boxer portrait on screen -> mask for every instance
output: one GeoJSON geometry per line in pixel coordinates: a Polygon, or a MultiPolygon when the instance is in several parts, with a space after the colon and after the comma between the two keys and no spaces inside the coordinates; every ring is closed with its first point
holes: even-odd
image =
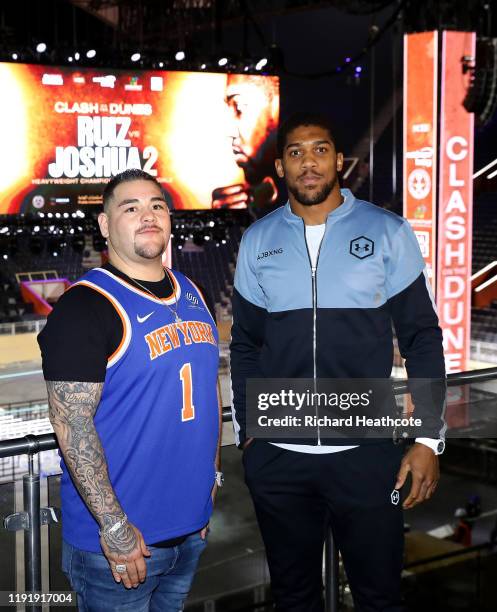
{"type": "Polygon", "coordinates": [[[213,192],[212,208],[245,208],[250,205],[259,208],[265,208],[275,202],[278,194],[274,178],[274,158],[278,118],[279,96],[277,79],[267,77],[229,74],[227,78],[226,96],[225,100],[228,114],[227,133],[232,142],[232,149],[236,164],[244,171],[245,183],[216,188],[213,192]]]}

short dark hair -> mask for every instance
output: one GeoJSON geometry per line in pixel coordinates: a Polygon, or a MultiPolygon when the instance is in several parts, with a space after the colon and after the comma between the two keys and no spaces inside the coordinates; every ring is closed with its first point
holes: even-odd
{"type": "Polygon", "coordinates": [[[320,113],[303,111],[305,112],[296,112],[289,117],[280,125],[277,136],[277,153],[279,158],[282,158],[288,135],[292,131],[297,128],[303,126],[317,126],[325,129],[328,133],[332,142],[336,146],[336,142],[331,121],[326,115],[320,113]]]}
{"type": "Polygon", "coordinates": [[[139,180],[146,180],[155,183],[160,188],[161,192],[163,191],[162,187],[155,177],[140,169],[127,169],[113,177],[106,186],[103,193],[103,203],[104,211],[106,211],[117,187],[119,185],[123,183],[139,180]]]}

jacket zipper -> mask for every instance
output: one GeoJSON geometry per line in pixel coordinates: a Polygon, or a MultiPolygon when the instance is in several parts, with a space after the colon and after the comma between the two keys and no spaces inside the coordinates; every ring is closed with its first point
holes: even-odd
{"type": "MultiPolygon", "coordinates": [[[[313,266],[307,242],[305,223],[306,222],[302,219],[304,227],[304,239],[305,243],[311,270],[312,288],[313,321],[313,370],[314,392],[316,395],[317,391],[317,269],[321,247],[324,239],[324,234],[318,249],[315,266],[313,266]]],[[[319,424],[317,427],[317,442],[318,446],[321,446],[320,430],[319,424]]],[[[319,418],[318,408],[316,405],[315,412],[316,418],[319,418]]],[[[326,231],[326,221],[325,223],[325,233],[326,231]]]]}

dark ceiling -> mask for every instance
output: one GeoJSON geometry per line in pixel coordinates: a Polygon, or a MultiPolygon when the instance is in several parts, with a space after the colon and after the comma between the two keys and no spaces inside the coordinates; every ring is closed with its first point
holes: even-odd
{"type": "Polygon", "coordinates": [[[300,41],[289,40],[284,29],[284,19],[295,15],[302,19],[302,36],[311,40],[314,33],[317,38],[341,36],[345,25],[349,47],[342,52],[347,55],[368,43],[368,27],[383,24],[390,15],[398,12],[402,19],[402,28],[408,31],[441,28],[470,30],[475,28],[479,33],[488,35],[491,30],[495,31],[491,15],[491,0],[329,0],[325,3],[321,0],[17,0],[17,2],[0,2],[0,46],[9,51],[15,46],[28,48],[41,40],[45,41],[54,54],[86,45],[105,50],[107,61],[124,50],[137,49],[150,55],[166,54],[181,49],[203,56],[226,50],[244,56],[267,53],[275,43],[286,51],[294,44],[298,45],[300,41]],[[323,12],[332,9],[333,23],[319,19],[323,12]]]}

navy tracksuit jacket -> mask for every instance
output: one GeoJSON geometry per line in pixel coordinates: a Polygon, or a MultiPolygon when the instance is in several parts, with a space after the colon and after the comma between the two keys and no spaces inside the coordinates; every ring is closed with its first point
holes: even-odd
{"type": "MultiPolygon", "coordinates": [[[[315,271],[312,270],[306,243],[304,220],[292,212],[288,203],[254,223],[244,233],[238,256],[233,299],[233,320],[231,350],[231,369],[233,400],[233,420],[237,445],[242,445],[246,437],[245,383],[250,378],[390,378],[393,362],[393,322],[409,379],[435,379],[440,383],[430,389],[429,401],[416,403],[416,410],[429,426],[429,437],[439,438],[443,429],[442,411],[445,399],[445,369],[442,345],[442,335],[423,259],[414,233],[405,219],[370,203],[356,199],[349,190],[343,189],[344,202],[328,215],[315,271]]],[[[321,443],[337,445],[338,441],[321,439],[321,443]]]]}

